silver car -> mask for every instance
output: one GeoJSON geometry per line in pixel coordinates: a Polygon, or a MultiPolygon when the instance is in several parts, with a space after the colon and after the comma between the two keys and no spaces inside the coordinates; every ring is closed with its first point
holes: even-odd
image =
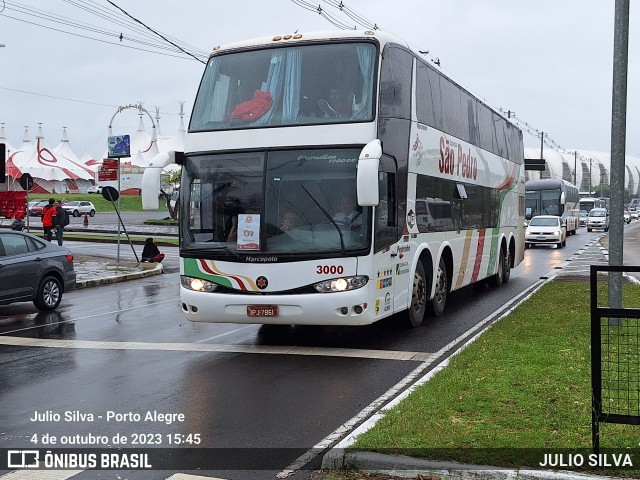
{"type": "Polygon", "coordinates": [[[76,275],[73,264],[73,256],[68,249],[45,241],[29,233],[13,231],[0,231],[0,304],[4,305],[16,302],[32,301],[37,309],[44,311],[50,311],[57,308],[61,300],[63,293],[74,289],[76,282],[76,275]]]}
{"type": "Polygon", "coordinates": [[[609,214],[606,208],[594,208],[590,210],[587,222],[587,231],[590,232],[594,229],[601,229],[608,233],[609,225],[609,214]]]}

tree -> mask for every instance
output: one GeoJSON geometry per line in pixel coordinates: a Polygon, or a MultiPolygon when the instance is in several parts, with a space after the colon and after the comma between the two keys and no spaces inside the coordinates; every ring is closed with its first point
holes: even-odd
{"type": "Polygon", "coordinates": [[[171,187],[172,191],[167,192],[166,190],[161,187],[160,190],[161,195],[165,200],[168,212],[172,220],[177,220],[179,200],[179,186],[181,178],[181,170],[177,170],[171,172],[166,175],[163,184],[171,187]],[[175,204],[172,206],[171,204],[173,192],[178,191],[178,195],[175,200],[175,204]]]}

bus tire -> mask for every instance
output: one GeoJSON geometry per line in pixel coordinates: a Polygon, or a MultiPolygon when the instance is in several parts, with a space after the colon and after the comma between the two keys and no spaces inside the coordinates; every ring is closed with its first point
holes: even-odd
{"type": "Polygon", "coordinates": [[[505,268],[505,264],[508,260],[506,258],[505,249],[501,247],[500,253],[498,257],[498,264],[496,269],[496,273],[490,277],[490,283],[492,287],[499,287],[503,284],[504,280],[505,268]]]}
{"type": "Polygon", "coordinates": [[[442,315],[445,309],[448,293],[449,286],[448,281],[448,276],[445,261],[441,256],[439,263],[435,279],[435,289],[434,296],[428,304],[429,312],[431,316],[437,317],[442,315]]]}
{"type": "Polygon", "coordinates": [[[507,248],[505,251],[504,274],[503,272],[503,283],[507,283],[510,279],[510,277],[512,266],[512,260],[511,251],[507,248]]]}
{"type": "Polygon", "coordinates": [[[421,325],[425,315],[428,297],[426,276],[422,260],[417,262],[413,283],[411,304],[408,311],[408,325],[415,328],[421,325]]]}

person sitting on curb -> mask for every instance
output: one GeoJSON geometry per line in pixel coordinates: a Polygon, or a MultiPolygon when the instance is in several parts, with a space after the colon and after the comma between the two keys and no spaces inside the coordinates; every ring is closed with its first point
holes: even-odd
{"type": "Polygon", "coordinates": [[[160,252],[152,237],[146,239],[143,249],[141,257],[141,262],[160,263],[164,259],[165,255],[160,252]]]}

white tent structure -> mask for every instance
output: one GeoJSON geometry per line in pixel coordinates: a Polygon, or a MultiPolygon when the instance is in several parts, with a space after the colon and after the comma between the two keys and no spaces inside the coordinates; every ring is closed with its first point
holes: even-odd
{"type": "Polygon", "coordinates": [[[59,145],[55,148],[51,148],[46,144],[41,125],[37,132],[36,143],[32,143],[26,130],[22,145],[11,158],[14,167],[13,176],[15,180],[26,173],[30,174],[34,180],[33,192],[47,193],[79,191],[86,188],[92,183],[93,175],[91,170],[82,164],[71,148],[65,132],[59,145]]]}
{"type": "MultiPolygon", "coordinates": [[[[526,179],[555,178],[561,178],[575,184],[581,192],[597,192],[600,187],[610,185],[611,158],[610,153],[584,150],[568,150],[544,149],[543,154],[545,161],[545,170],[541,172],[531,171],[526,171],[526,179]]],[[[628,155],[625,158],[625,174],[624,185],[629,197],[640,197],[640,158],[628,155]]],[[[533,148],[525,148],[525,158],[540,158],[540,150],[533,148]]]]}

